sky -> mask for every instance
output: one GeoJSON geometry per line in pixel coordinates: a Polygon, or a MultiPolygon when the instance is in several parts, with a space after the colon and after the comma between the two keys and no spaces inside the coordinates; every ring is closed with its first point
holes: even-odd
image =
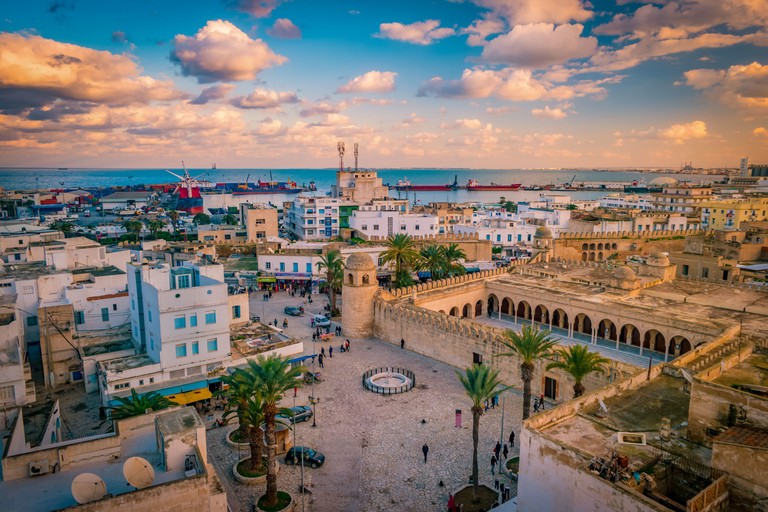
{"type": "Polygon", "coordinates": [[[345,166],[352,162],[352,144],[360,143],[360,167],[458,167],[481,168],[644,167],[736,167],[744,156],[756,163],[768,163],[768,0],[615,1],[549,0],[415,0],[406,1],[242,0],[174,1],[0,0],[0,166],[139,168],[179,167],[206,168],[215,162],[219,168],[326,168],[338,165],[337,141],[346,142],[345,166]]]}

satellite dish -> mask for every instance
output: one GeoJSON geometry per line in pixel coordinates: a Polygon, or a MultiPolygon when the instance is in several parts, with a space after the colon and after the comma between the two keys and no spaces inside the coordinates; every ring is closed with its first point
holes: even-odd
{"type": "Polygon", "coordinates": [[[606,407],[605,403],[601,400],[603,399],[599,399],[599,403],[602,410],[605,414],[608,414],[610,408],[606,407]]]}
{"type": "Polygon", "coordinates": [[[9,361],[10,363],[10,358],[7,354],[3,353],[0,353],[0,363],[5,364],[7,364],[9,361]]]}
{"type": "Polygon", "coordinates": [[[106,486],[101,477],[91,473],[82,473],[75,478],[71,486],[71,491],[74,497],[79,504],[83,504],[102,499],[107,493],[106,486]]]}
{"type": "Polygon", "coordinates": [[[123,470],[124,475],[129,484],[139,489],[145,488],[151,485],[154,480],[154,471],[152,465],[144,459],[139,457],[131,457],[124,463],[123,470]]]}

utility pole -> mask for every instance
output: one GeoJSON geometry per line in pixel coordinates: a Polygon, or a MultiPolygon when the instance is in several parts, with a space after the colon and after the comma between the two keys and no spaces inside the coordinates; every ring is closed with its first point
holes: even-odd
{"type": "MultiPolygon", "coordinates": [[[[503,447],[504,441],[503,443],[504,420],[505,402],[505,398],[503,395],[502,400],[502,413],[501,418],[500,443],[503,447]]],[[[504,485],[500,483],[499,488],[499,495],[498,502],[500,506],[503,498],[503,489],[504,485]]],[[[499,475],[503,474],[502,473],[501,468],[501,461],[499,461],[499,475]]],[[[500,456],[502,453],[500,450],[500,456]]],[[[504,463],[506,466],[506,461],[504,463]]]]}

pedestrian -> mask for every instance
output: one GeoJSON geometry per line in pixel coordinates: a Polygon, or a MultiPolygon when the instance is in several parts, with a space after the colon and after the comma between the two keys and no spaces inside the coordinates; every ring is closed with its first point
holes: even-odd
{"type": "Polygon", "coordinates": [[[507,443],[504,443],[503,450],[503,457],[505,461],[508,457],[508,452],[509,454],[507,443]]]}
{"type": "Polygon", "coordinates": [[[276,318],[274,320],[274,326],[276,327],[278,326],[278,322],[276,318]]]}
{"type": "Polygon", "coordinates": [[[333,349],[331,345],[329,348],[329,357],[332,358],[333,349]]]}
{"type": "Polygon", "coordinates": [[[323,355],[321,354],[319,354],[318,359],[319,364],[319,368],[323,368],[323,355]]]}
{"type": "Polygon", "coordinates": [[[270,290],[268,294],[268,298],[271,299],[272,297],[272,291],[270,290]]]}
{"type": "Polygon", "coordinates": [[[350,343],[348,339],[346,341],[346,349],[348,353],[350,347],[350,343]]]}
{"type": "Polygon", "coordinates": [[[541,410],[543,411],[545,409],[544,404],[544,395],[541,395],[539,402],[541,410]]]}
{"type": "Polygon", "coordinates": [[[515,446],[514,441],[515,443],[515,435],[514,431],[511,431],[510,433],[509,440],[510,446],[513,447],[515,446]]]}
{"type": "Polygon", "coordinates": [[[316,340],[316,335],[313,331],[312,338],[313,342],[317,341],[316,340]]]}
{"type": "Polygon", "coordinates": [[[401,339],[401,349],[404,349],[404,345],[405,343],[404,339],[401,339]]]}
{"type": "Polygon", "coordinates": [[[312,328],[314,328],[314,318],[311,318],[310,323],[312,328]]]}
{"type": "Polygon", "coordinates": [[[497,460],[495,456],[492,456],[491,458],[491,462],[492,474],[495,474],[495,467],[497,460]]]}
{"type": "Polygon", "coordinates": [[[425,442],[422,448],[422,450],[424,457],[424,461],[426,465],[427,462],[427,457],[429,449],[427,443],[425,442]]]}
{"type": "Polygon", "coordinates": [[[484,403],[484,412],[487,412],[489,407],[488,400],[485,400],[484,403]]]}
{"type": "Polygon", "coordinates": [[[491,408],[494,409],[495,409],[495,397],[491,397],[491,408]]]}
{"type": "Polygon", "coordinates": [[[500,460],[501,445],[498,441],[493,451],[497,459],[500,460]]]}
{"type": "Polygon", "coordinates": [[[322,356],[325,356],[325,351],[323,346],[321,349],[321,352],[322,356]]]}

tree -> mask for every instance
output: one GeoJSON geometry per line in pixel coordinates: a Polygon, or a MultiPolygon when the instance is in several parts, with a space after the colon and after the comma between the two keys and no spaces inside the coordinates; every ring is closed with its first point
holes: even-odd
{"type": "Polygon", "coordinates": [[[157,392],[150,392],[139,396],[135,389],[131,389],[131,397],[119,397],[113,396],[112,398],[121,404],[109,407],[110,417],[113,420],[118,420],[145,414],[145,413],[164,409],[178,404],[176,404],[157,392]]]}
{"type": "Polygon", "coordinates": [[[174,235],[177,233],[177,222],[179,218],[179,212],[176,210],[172,210],[168,211],[168,216],[172,222],[174,235]]]}
{"type": "Polygon", "coordinates": [[[73,232],[74,224],[62,221],[60,222],[55,222],[50,225],[50,228],[56,230],[60,231],[64,233],[69,233],[73,232]]]}
{"type": "Polygon", "coordinates": [[[289,389],[302,387],[302,381],[299,377],[307,370],[305,366],[297,366],[292,369],[288,358],[283,358],[273,355],[267,358],[260,354],[257,362],[248,359],[249,368],[245,371],[250,372],[259,383],[262,392],[263,408],[265,419],[267,449],[267,478],[266,507],[274,507],[277,503],[276,466],[276,446],[275,433],[276,415],[285,413],[291,414],[289,409],[282,409],[277,405],[289,389]]]}
{"type": "Polygon", "coordinates": [[[123,223],[123,227],[129,232],[134,232],[136,241],[138,244],[140,233],[144,226],[142,222],[137,220],[128,220],[123,223]]]}
{"type": "Polygon", "coordinates": [[[511,201],[506,201],[508,202],[504,203],[503,207],[505,211],[513,213],[517,213],[517,204],[511,201]]]}
{"type": "Polygon", "coordinates": [[[506,202],[506,198],[503,196],[501,196],[499,200],[499,202],[502,207],[504,206],[506,202]]]}
{"type": "Polygon", "coordinates": [[[147,222],[147,226],[152,234],[153,236],[157,237],[158,232],[165,227],[165,223],[161,221],[157,220],[151,220],[147,222]]]}
{"type": "Polygon", "coordinates": [[[204,225],[209,224],[211,223],[210,218],[207,214],[203,213],[199,213],[194,216],[193,221],[195,224],[200,225],[204,225]]]}
{"type": "Polygon", "coordinates": [[[446,266],[449,272],[455,275],[462,275],[466,274],[466,270],[464,266],[459,260],[466,260],[466,253],[461,249],[459,247],[457,243],[450,243],[445,249],[445,254],[446,266]]]}
{"type": "Polygon", "coordinates": [[[580,209],[578,207],[578,206],[572,203],[566,206],[566,210],[573,211],[580,209]]]}
{"type": "Polygon", "coordinates": [[[381,254],[383,263],[395,262],[395,283],[396,287],[402,287],[410,285],[414,282],[409,271],[418,263],[419,254],[415,249],[414,241],[410,235],[404,234],[398,234],[393,236],[389,236],[386,243],[387,250],[381,254]]]}
{"type": "Polygon", "coordinates": [[[252,471],[257,471],[261,469],[263,465],[263,440],[264,434],[261,427],[264,423],[265,418],[264,413],[263,402],[260,389],[255,389],[252,396],[249,396],[246,400],[235,409],[231,409],[224,413],[224,417],[229,421],[233,416],[238,419],[241,427],[247,427],[247,433],[246,438],[248,438],[251,457],[245,465],[245,469],[252,471]]]}
{"type": "Polygon", "coordinates": [[[417,264],[417,269],[421,271],[429,271],[432,279],[440,279],[447,270],[447,264],[445,256],[445,247],[434,244],[433,245],[423,246],[419,252],[420,260],[417,264]]]}
{"type": "Polygon", "coordinates": [[[473,429],[472,433],[473,439],[473,463],[472,468],[473,500],[477,498],[478,482],[478,458],[477,454],[480,418],[483,413],[483,403],[511,388],[511,386],[504,386],[498,378],[499,370],[493,369],[489,366],[475,363],[472,367],[466,369],[464,375],[457,370],[455,370],[467,396],[472,402],[473,429]]]}
{"type": "MultiPolygon", "coordinates": [[[[242,370],[236,370],[234,374],[226,376],[222,376],[220,380],[229,386],[228,390],[216,394],[227,396],[228,401],[225,407],[225,412],[224,416],[228,417],[230,412],[242,407],[246,407],[246,402],[254,393],[256,387],[253,380],[252,375],[242,370]]],[[[250,427],[239,420],[239,436],[242,440],[248,438],[250,434],[250,427]]],[[[231,420],[227,418],[228,423],[231,420]]]]}
{"type": "Polygon", "coordinates": [[[573,345],[566,348],[562,348],[554,351],[562,360],[548,364],[546,369],[560,369],[564,370],[572,376],[575,382],[573,386],[574,394],[574,398],[578,398],[583,394],[585,389],[582,383],[584,377],[593,372],[605,373],[604,365],[610,363],[609,359],[604,358],[595,352],[590,352],[588,346],[584,345],[573,345]]]}
{"type": "Polygon", "coordinates": [[[331,250],[323,256],[321,255],[320,260],[317,264],[319,270],[326,269],[326,283],[330,290],[330,297],[331,315],[333,316],[336,306],[337,292],[341,289],[343,281],[343,274],[344,270],[340,251],[336,250],[331,250]]]}
{"type": "Polygon", "coordinates": [[[531,396],[531,382],[534,376],[534,362],[545,358],[550,355],[553,348],[557,345],[557,341],[549,337],[552,331],[543,330],[527,325],[523,325],[519,333],[509,329],[504,330],[502,342],[512,352],[495,355],[494,357],[507,356],[516,356],[521,358],[521,376],[524,385],[523,392],[523,421],[529,417],[531,396]]]}
{"type": "Polygon", "coordinates": [[[236,225],[238,224],[238,220],[235,216],[231,214],[226,214],[222,219],[223,222],[228,225],[236,225]]]}

